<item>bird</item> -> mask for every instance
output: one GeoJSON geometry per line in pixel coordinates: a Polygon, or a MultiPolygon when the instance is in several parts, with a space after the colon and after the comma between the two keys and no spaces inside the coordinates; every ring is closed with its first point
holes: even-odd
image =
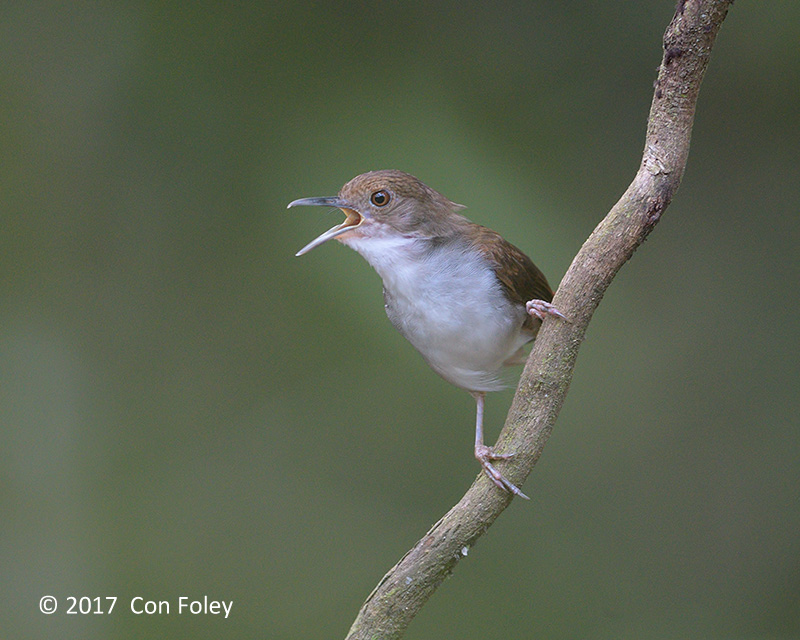
{"type": "Polygon", "coordinates": [[[514,453],[498,454],[484,443],[484,418],[485,394],[505,387],[501,374],[505,366],[524,363],[526,345],[534,340],[543,321],[548,317],[568,320],[552,303],[553,292],[545,276],[523,252],[495,232],[469,220],[459,212],[466,207],[453,202],[409,173],[397,170],[377,170],[358,175],[345,184],[336,196],[304,198],[292,201],[287,207],[319,206],[340,208],[346,220],[319,235],[296,253],[299,257],[333,238],[359,253],[382,278],[385,309],[391,324],[410,342],[432,369],[446,381],[469,392],[476,401],[474,454],[482,469],[497,487],[514,495],[530,499],[498,470],[493,461],[510,459],[514,453]]]}

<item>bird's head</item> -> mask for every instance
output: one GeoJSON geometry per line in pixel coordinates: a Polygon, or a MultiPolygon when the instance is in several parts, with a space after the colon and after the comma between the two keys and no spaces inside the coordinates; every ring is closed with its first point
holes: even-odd
{"type": "Polygon", "coordinates": [[[317,237],[298,252],[298,257],[334,237],[343,241],[350,237],[389,236],[393,235],[414,238],[446,237],[468,222],[456,212],[464,207],[451,201],[410,174],[396,170],[382,170],[365,173],[355,177],[343,186],[337,196],[304,198],[291,202],[287,207],[304,206],[327,206],[340,208],[345,214],[345,220],[317,237]]]}

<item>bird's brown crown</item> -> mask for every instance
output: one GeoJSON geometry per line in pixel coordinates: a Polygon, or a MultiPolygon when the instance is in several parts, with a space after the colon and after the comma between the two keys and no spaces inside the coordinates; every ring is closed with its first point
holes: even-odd
{"type": "Polygon", "coordinates": [[[453,228],[468,224],[467,220],[457,213],[464,206],[453,202],[412,175],[398,170],[380,170],[365,173],[355,177],[343,186],[339,193],[341,199],[351,204],[356,211],[389,225],[403,233],[432,237],[449,235],[453,228]]]}

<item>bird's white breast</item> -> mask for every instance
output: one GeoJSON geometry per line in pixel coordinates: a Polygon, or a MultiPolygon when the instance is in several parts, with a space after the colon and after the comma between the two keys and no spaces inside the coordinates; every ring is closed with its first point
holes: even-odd
{"type": "Polygon", "coordinates": [[[355,237],[343,238],[343,242],[360,253],[373,267],[383,279],[387,315],[393,324],[423,356],[433,369],[452,384],[473,391],[492,391],[504,387],[497,376],[504,363],[532,338],[520,330],[526,315],[523,306],[513,304],[508,300],[488,263],[478,252],[468,250],[466,244],[451,242],[435,246],[428,241],[394,235],[382,237],[374,235],[367,239],[355,237]]]}

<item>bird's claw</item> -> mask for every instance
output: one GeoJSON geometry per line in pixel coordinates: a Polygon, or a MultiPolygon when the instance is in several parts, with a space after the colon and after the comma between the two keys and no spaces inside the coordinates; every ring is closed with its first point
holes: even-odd
{"type": "Polygon", "coordinates": [[[551,315],[562,319],[569,322],[568,318],[550,303],[543,300],[536,299],[526,302],[526,309],[527,313],[538,318],[540,320],[544,320],[547,315],[551,315]]]}
{"type": "Polygon", "coordinates": [[[501,489],[524,499],[529,500],[530,498],[526,495],[515,485],[506,479],[499,470],[491,464],[491,460],[506,460],[512,458],[515,454],[496,454],[490,447],[483,445],[475,447],[475,457],[479,462],[485,474],[501,489]]]}

